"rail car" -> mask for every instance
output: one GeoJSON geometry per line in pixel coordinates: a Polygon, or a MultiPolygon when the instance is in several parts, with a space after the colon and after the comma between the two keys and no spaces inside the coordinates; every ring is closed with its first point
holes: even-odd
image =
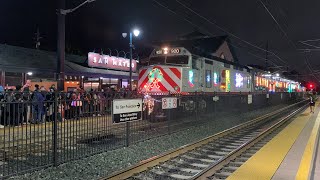
{"type": "Polygon", "coordinates": [[[154,49],[149,58],[149,65],[140,69],[139,73],[138,90],[139,92],[162,93],[177,93],[206,92],[253,92],[262,91],[266,92],[270,91],[275,92],[292,92],[301,91],[300,83],[282,78],[278,76],[270,74],[266,72],[258,71],[252,68],[245,66],[213,56],[209,58],[193,54],[183,47],[166,48],[154,49]]]}

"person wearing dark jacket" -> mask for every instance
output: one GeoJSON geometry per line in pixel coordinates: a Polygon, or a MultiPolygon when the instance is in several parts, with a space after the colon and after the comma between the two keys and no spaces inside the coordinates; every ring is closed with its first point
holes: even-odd
{"type": "Polygon", "coordinates": [[[23,121],[23,115],[24,111],[23,104],[23,97],[21,91],[22,86],[17,84],[16,89],[13,93],[13,97],[12,101],[13,105],[14,108],[12,109],[13,113],[12,120],[14,122],[12,122],[14,126],[20,126],[23,121]]]}
{"type": "Polygon", "coordinates": [[[311,92],[310,96],[310,100],[309,104],[310,108],[310,113],[314,113],[315,104],[316,98],[316,94],[318,94],[314,91],[312,92],[311,92]]]}
{"type": "Polygon", "coordinates": [[[44,102],[45,98],[44,97],[40,91],[39,86],[37,83],[35,86],[35,92],[34,90],[32,100],[33,116],[33,123],[43,123],[43,119],[42,115],[43,115],[44,102]]]}

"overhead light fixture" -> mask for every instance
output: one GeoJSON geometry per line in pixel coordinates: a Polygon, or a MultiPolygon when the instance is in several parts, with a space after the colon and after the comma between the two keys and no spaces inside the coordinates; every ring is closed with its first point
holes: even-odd
{"type": "Polygon", "coordinates": [[[135,37],[139,36],[140,32],[138,29],[134,29],[133,32],[134,36],[137,36],[135,37]]]}
{"type": "Polygon", "coordinates": [[[31,76],[33,73],[32,72],[28,72],[27,75],[31,76]]]}

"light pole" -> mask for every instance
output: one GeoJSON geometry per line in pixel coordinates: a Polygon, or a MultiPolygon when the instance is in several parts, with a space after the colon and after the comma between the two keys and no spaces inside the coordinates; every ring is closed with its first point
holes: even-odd
{"type": "Polygon", "coordinates": [[[68,14],[73,12],[82,6],[88,3],[94,2],[96,0],[86,0],[82,3],[74,8],[70,9],[65,9],[65,0],[59,0],[58,5],[57,16],[58,14],[57,20],[58,25],[57,30],[58,34],[57,39],[57,76],[57,80],[58,90],[60,91],[64,90],[64,82],[65,78],[64,74],[65,74],[64,68],[65,60],[65,16],[68,14]]]}
{"type": "MultiPolygon", "coordinates": [[[[129,64],[130,62],[129,68],[130,66],[129,71],[129,91],[132,91],[132,59],[134,46],[132,42],[132,37],[133,35],[137,37],[138,35],[139,37],[140,31],[137,29],[135,29],[129,33],[129,38],[130,44],[129,42],[130,50],[130,59],[129,64]]],[[[122,35],[125,39],[127,35],[127,33],[122,33],[122,35]]]]}

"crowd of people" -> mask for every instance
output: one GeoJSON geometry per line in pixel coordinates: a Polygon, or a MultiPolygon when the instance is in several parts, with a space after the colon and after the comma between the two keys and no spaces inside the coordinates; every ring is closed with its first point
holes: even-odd
{"type": "Polygon", "coordinates": [[[32,87],[27,83],[26,85],[22,86],[17,85],[15,90],[4,90],[3,86],[0,85],[0,127],[2,128],[6,126],[20,126],[29,123],[39,124],[48,121],[53,121],[57,115],[57,120],[62,121],[70,119],[74,119],[78,120],[82,117],[89,117],[100,116],[110,112],[112,99],[119,99],[132,96],[127,89],[124,88],[116,90],[108,88],[106,89],[101,89],[99,92],[95,90],[86,91],[82,88],[75,89],[70,92],[57,92],[54,84],[48,90],[43,86],[36,85],[32,87]],[[33,88],[33,91],[29,90],[33,88]]]}

